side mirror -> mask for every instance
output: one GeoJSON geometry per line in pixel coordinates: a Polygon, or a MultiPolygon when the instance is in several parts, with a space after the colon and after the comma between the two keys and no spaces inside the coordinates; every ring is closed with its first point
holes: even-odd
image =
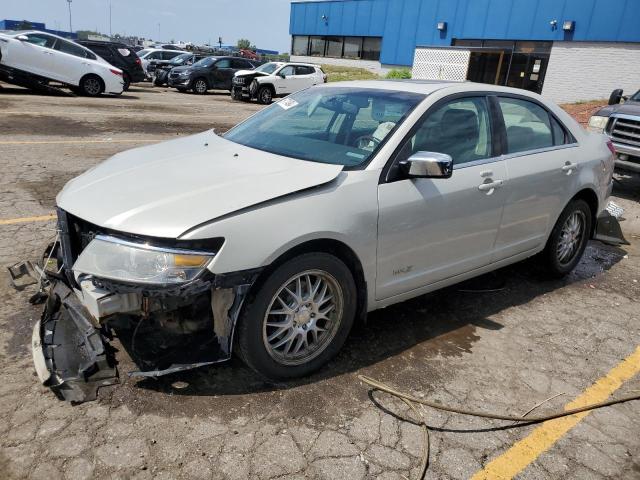
{"type": "Polygon", "coordinates": [[[405,161],[401,161],[399,165],[402,172],[409,178],[451,178],[453,171],[453,160],[451,156],[447,154],[432,152],[421,151],[415,153],[405,161]]]}
{"type": "Polygon", "coordinates": [[[284,79],[286,78],[286,75],[283,73],[278,73],[278,76],[284,79]]]}
{"type": "Polygon", "coordinates": [[[18,35],[16,38],[21,41],[28,41],[28,37],[25,35],[18,35]]]}
{"type": "Polygon", "coordinates": [[[623,97],[623,90],[621,89],[615,89],[611,94],[609,98],[608,105],[615,105],[620,103],[623,97]]]}

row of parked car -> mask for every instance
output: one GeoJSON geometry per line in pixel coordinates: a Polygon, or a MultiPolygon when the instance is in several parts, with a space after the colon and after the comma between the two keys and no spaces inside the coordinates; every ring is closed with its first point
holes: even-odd
{"type": "Polygon", "coordinates": [[[271,103],[274,98],[284,96],[314,85],[326,82],[327,78],[320,66],[312,64],[284,62],[272,62],[260,64],[257,60],[230,56],[213,56],[169,48],[135,49],[122,43],[85,40],[74,42],[47,32],[29,31],[0,33],[0,80],[32,88],[45,87],[52,81],[62,83],[70,87],[75,93],[94,96],[104,93],[119,94],[128,89],[131,83],[151,80],[154,85],[172,87],[181,92],[191,91],[201,95],[212,89],[228,90],[233,99],[247,101],[254,99],[263,104],[271,103]]]}
{"type": "Polygon", "coordinates": [[[327,76],[318,65],[302,63],[282,62],[270,62],[259,65],[255,61],[243,58],[226,56],[207,56],[195,53],[182,53],[174,56],[171,60],[150,62],[147,67],[147,72],[151,74],[153,85],[174,87],[181,92],[192,91],[198,94],[203,94],[212,89],[228,90],[234,100],[250,101],[254,99],[263,104],[269,104],[276,97],[284,96],[314,85],[326,82],[327,76]]]}

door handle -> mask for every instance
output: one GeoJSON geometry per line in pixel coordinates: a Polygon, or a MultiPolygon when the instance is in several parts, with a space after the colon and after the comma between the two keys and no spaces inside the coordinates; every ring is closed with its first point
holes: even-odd
{"type": "Polygon", "coordinates": [[[496,188],[500,188],[503,184],[503,180],[498,180],[494,181],[480,184],[477,188],[481,191],[487,191],[487,192],[495,190],[496,188]]]}
{"type": "Polygon", "coordinates": [[[564,172],[567,172],[567,175],[571,174],[573,170],[577,169],[578,165],[577,163],[566,162],[564,166],[560,169],[564,172]]]}

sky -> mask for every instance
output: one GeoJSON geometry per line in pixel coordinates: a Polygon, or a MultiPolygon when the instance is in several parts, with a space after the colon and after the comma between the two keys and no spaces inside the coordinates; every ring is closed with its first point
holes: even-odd
{"type": "MultiPolygon", "coordinates": [[[[235,44],[239,38],[247,38],[259,48],[288,51],[290,47],[289,22],[290,0],[98,0],[72,0],[71,6],[73,30],[96,30],[109,34],[109,7],[111,3],[111,17],[112,33],[134,35],[166,42],[172,40],[198,43],[216,43],[221,35],[224,44],[235,44]]],[[[66,0],[0,0],[0,19],[26,20],[46,23],[47,28],[69,31],[68,5],[66,0]]]]}

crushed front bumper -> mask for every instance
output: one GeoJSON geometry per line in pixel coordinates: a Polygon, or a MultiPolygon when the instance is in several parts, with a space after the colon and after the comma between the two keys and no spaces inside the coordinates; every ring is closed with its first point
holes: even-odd
{"type": "Polygon", "coordinates": [[[94,400],[100,387],[118,383],[118,373],[114,354],[115,350],[109,345],[103,331],[92,323],[90,315],[70,288],[58,280],[51,286],[42,316],[34,327],[31,344],[34,364],[40,381],[51,389],[59,399],[77,403],[94,400]]]}

